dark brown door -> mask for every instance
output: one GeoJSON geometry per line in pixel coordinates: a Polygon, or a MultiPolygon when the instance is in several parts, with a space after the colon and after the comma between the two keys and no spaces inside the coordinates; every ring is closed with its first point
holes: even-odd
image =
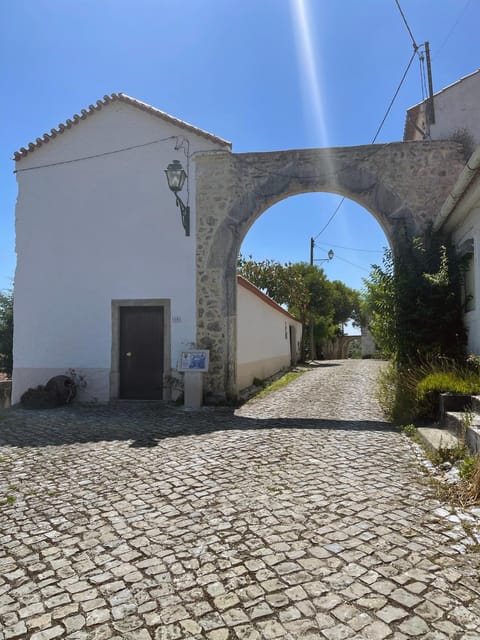
{"type": "Polygon", "coordinates": [[[162,399],[163,383],[164,339],[164,307],[120,307],[120,397],[126,399],[162,399]]]}

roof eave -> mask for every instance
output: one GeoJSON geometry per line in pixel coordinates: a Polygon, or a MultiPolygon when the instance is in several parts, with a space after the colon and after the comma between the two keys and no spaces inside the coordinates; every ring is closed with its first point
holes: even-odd
{"type": "Polygon", "coordinates": [[[94,106],[92,103],[87,109],[82,109],[80,114],[75,114],[64,123],[60,123],[56,128],[51,129],[49,133],[44,133],[43,136],[36,138],[35,142],[30,142],[26,147],[22,147],[13,154],[13,159],[18,162],[34,151],[79,123],[108,105],[115,102],[123,102],[157,117],[171,124],[187,130],[212,142],[221,146],[226,150],[231,151],[232,143],[170,115],[154,107],[122,93],[112,93],[114,94],[104,96],[102,100],[97,100],[94,106]]]}

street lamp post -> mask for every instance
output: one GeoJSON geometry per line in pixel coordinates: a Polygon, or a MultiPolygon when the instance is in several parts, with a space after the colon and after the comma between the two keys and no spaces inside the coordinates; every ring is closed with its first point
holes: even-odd
{"type": "MultiPolygon", "coordinates": [[[[331,249],[328,251],[327,258],[319,259],[314,259],[314,253],[315,241],[313,237],[310,240],[310,265],[313,266],[314,262],[321,262],[319,263],[327,262],[332,260],[334,256],[334,251],[331,249]]],[[[310,359],[314,360],[316,356],[315,348],[314,333],[314,316],[312,311],[310,315],[309,329],[310,337],[310,359]]]]}

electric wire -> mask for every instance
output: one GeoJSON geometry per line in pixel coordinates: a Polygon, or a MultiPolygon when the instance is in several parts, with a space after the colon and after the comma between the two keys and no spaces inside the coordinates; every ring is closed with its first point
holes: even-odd
{"type": "Polygon", "coordinates": [[[170,136],[168,137],[151,141],[141,144],[134,145],[92,155],[61,161],[19,169],[14,170],[13,173],[25,172],[43,168],[68,164],[111,155],[149,146],[175,139],[175,140],[179,140],[181,136],[170,136]]]}
{"type": "Polygon", "coordinates": [[[340,260],[341,261],[346,263],[368,273],[371,271],[365,267],[362,266],[352,262],[342,257],[335,254],[335,258],[340,260]]]}
{"type": "Polygon", "coordinates": [[[395,0],[395,1],[404,23],[407,29],[413,44],[414,51],[416,52],[419,48],[415,40],[412,32],[404,14],[399,2],[399,0],[395,0]]]}
{"type": "Polygon", "coordinates": [[[388,107],[384,117],[372,141],[372,145],[378,136],[390,112],[396,98],[403,84],[409,70],[417,53],[416,49],[412,55],[406,69],[390,103],[388,107]]]}
{"type": "Polygon", "coordinates": [[[464,6],[459,13],[457,18],[447,35],[442,42],[432,57],[436,57],[443,48],[450,38],[452,34],[456,28],[463,17],[472,0],[467,0],[464,6]]]}
{"type": "Polygon", "coordinates": [[[347,247],[333,244],[329,243],[318,243],[318,246],[322,247],[326,247],[339,248],[344,250],[371,253],[383,253],[382,251],[378,250],[361,249],[357,248],[347,247]]]}
{"type": "Polygon", "coordinates": [[[347,197],[343,196],[340,201],[333,213],[317,235],[313,238],[314,242],[326,229],[333,220],[339,210],[343,204],[346,198],[347,197]]]}
{"type": "MultiPolygon", "coordinates": [[[[372,140],[371,144],[374,144],[390,112],[407,75],[410,68],[417,53],[416,49],[412,55],[404,72],[397,88],[382,120],[372,140]]],[[[343,196],[333,213],[317,235],[313,239],[314,241],[323,233],[333,220],[347,197],[343,196]]]]}
{"type": "Polygon", "coordinates": [[[422,97],[422,103],[426,99],[428,92],[427,85],[427,81],[425,69],[425,57],[422,51],[418,53],[419,60],[420,78],[422,97]]]}
{"type": "MultiPolygon", "coordinates": [[[[383,127],[384,124],[392,108],[398,94],[408,73],[414,58],[417,53],[419,48],[416,42],[410,27],[408,23],[398,0],[395,0],[397,6],[412,41],[414,51],[412,55],[405,71],[384,116],[370,144],[374,144],[383,127]]],[[[337,207],[327,222],[317,235],[314,237],[314,241],[322,234],[333,220],[341,207],[346,198],[342,197],[337,207]]]]}

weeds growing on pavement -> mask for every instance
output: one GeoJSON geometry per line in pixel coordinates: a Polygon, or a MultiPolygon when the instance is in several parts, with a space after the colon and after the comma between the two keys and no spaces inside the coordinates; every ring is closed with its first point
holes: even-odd
{"type": "Polygon", "coordinates": [[[477,454],[472,461],[467,462],[466,469],[471,475],[461,484],[461,497],[463,501],[469,504],[476,504],[480,503],[480,454],[477,454]]]}
{"type": "MultiPolygon", "coordinates": [[[[474,455],[468,455],[468,449],[464,439],[460,439],[457,445],[450,447],[439,446],[437,450],[433,451],[425,447],[416,427],[412,424],[408,424],[400,429],[407,436],[422,447],[425,456],[433,465],[437,467],[446,462],[458,467],[460,482],[451,484],[443,482],[437,478],[430,478],[430,483],[435,492],[437,497],[454,505],[468,506],[480,503],[480,454],[474,455]]],[[[428,473],[428,469],[423,466],[423,470],[428,473]]]]}
{"type": "Polygon", "coordinates": [[[301,368],[297,368],[293,370],[288,372],[276,380],[264,387],[255,397],[259,398],[263,397],[271,392],[276,391],[282,388],[295,380],[304,374],[308,370],[301,368]]]}

